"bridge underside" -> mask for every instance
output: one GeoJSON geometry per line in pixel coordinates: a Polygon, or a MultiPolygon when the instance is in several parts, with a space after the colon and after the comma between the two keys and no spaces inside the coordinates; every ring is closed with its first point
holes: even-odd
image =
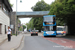
{"type": "Polygon", "coordinates": [[[29,17],[43,17],[44,15],[48,15],[49,11],[35,11],[31,12],[17,12],[17,14],[18,18],[22,18],[29,17]]]}
{"type": "Polygon", "coordinates": [[[36,17],[43,17],[45,15],[19,15],[16,17],[21,18],[25,18],[36,17]]]}

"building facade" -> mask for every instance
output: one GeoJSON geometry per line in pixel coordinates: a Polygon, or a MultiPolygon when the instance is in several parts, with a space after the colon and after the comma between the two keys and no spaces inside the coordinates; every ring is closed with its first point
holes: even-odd
{"type": "Polygon", "coordinates": [[[9,25],[10,27],[10,22],[12,9],[8,1],[9,0],[0,0],[0,34],[6,34],[6,32],[9,25]]]}

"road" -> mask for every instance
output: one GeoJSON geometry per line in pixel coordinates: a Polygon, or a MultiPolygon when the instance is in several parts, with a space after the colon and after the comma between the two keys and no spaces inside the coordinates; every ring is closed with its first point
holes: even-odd
{"type": "MultiPolygon", "coordinates": [[[[48,37],[50,38],[46,37],[43,37],[42,34],[39,33],[39,36],[30,36],[30,34],[25,34],[24,42],[23,45],[22,50],[75,50],[72,46],[73,45],[68,45],[68,43],[65,43],[63,39],[61,39],[61,43],[59,39],[60,38],[54,37],[48,37]],[[57,42],[55,41],[57,38],[57,42]],[[59,43],[58,44],[58,42],[59,42],[59,43]],[[63,43],[63,44],[62,45],[62,43],[63,43]],[[66,45],[65,46],[65,44],[66,44],[66,45]]],[[[67,41],[66,39],[65,41],[67,41]]],[[[74,46],[75,46],[75,45],[74,44],[74,46]]]]}

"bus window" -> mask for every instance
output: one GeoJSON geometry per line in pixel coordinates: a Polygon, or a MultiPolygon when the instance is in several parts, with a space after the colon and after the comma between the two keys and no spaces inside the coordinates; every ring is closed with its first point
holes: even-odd
{"type": "Polygon", "coordinates": [[[55,17],[53,17],[53,24],[55,24],[55,17]]]}
{"type": "Polygon", "coordinates": [[[55,17],[44,17],[44,24],[46,25],[55,24],[55,17]]]}
{"type": "Polygon", "coordinates": [[[57,28],[57,31],[65,31],[65,29],[63,28],[57,28]]]}
{"type": "Polygon", "coordinates": [[[44,26],[44,31],[56,31],[56,26],[44,26]]]}
{"type": "Polygon", "coordinates": [[[43,21],[45,25],[48,25],[53,24],[53,17],[44,17],[44,21],[43,21]]]}

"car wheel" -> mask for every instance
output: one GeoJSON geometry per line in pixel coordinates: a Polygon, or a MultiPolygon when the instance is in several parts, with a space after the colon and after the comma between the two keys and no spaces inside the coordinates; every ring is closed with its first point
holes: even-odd
{"type": "Polygon", "coordinates": [[[37,34],[36,34],[37,36],[39,35],[37,34]]]}
{"type": "Polygon", "coordinates": [[[48,36],[43,36],[46,37],[48,36]]]}

